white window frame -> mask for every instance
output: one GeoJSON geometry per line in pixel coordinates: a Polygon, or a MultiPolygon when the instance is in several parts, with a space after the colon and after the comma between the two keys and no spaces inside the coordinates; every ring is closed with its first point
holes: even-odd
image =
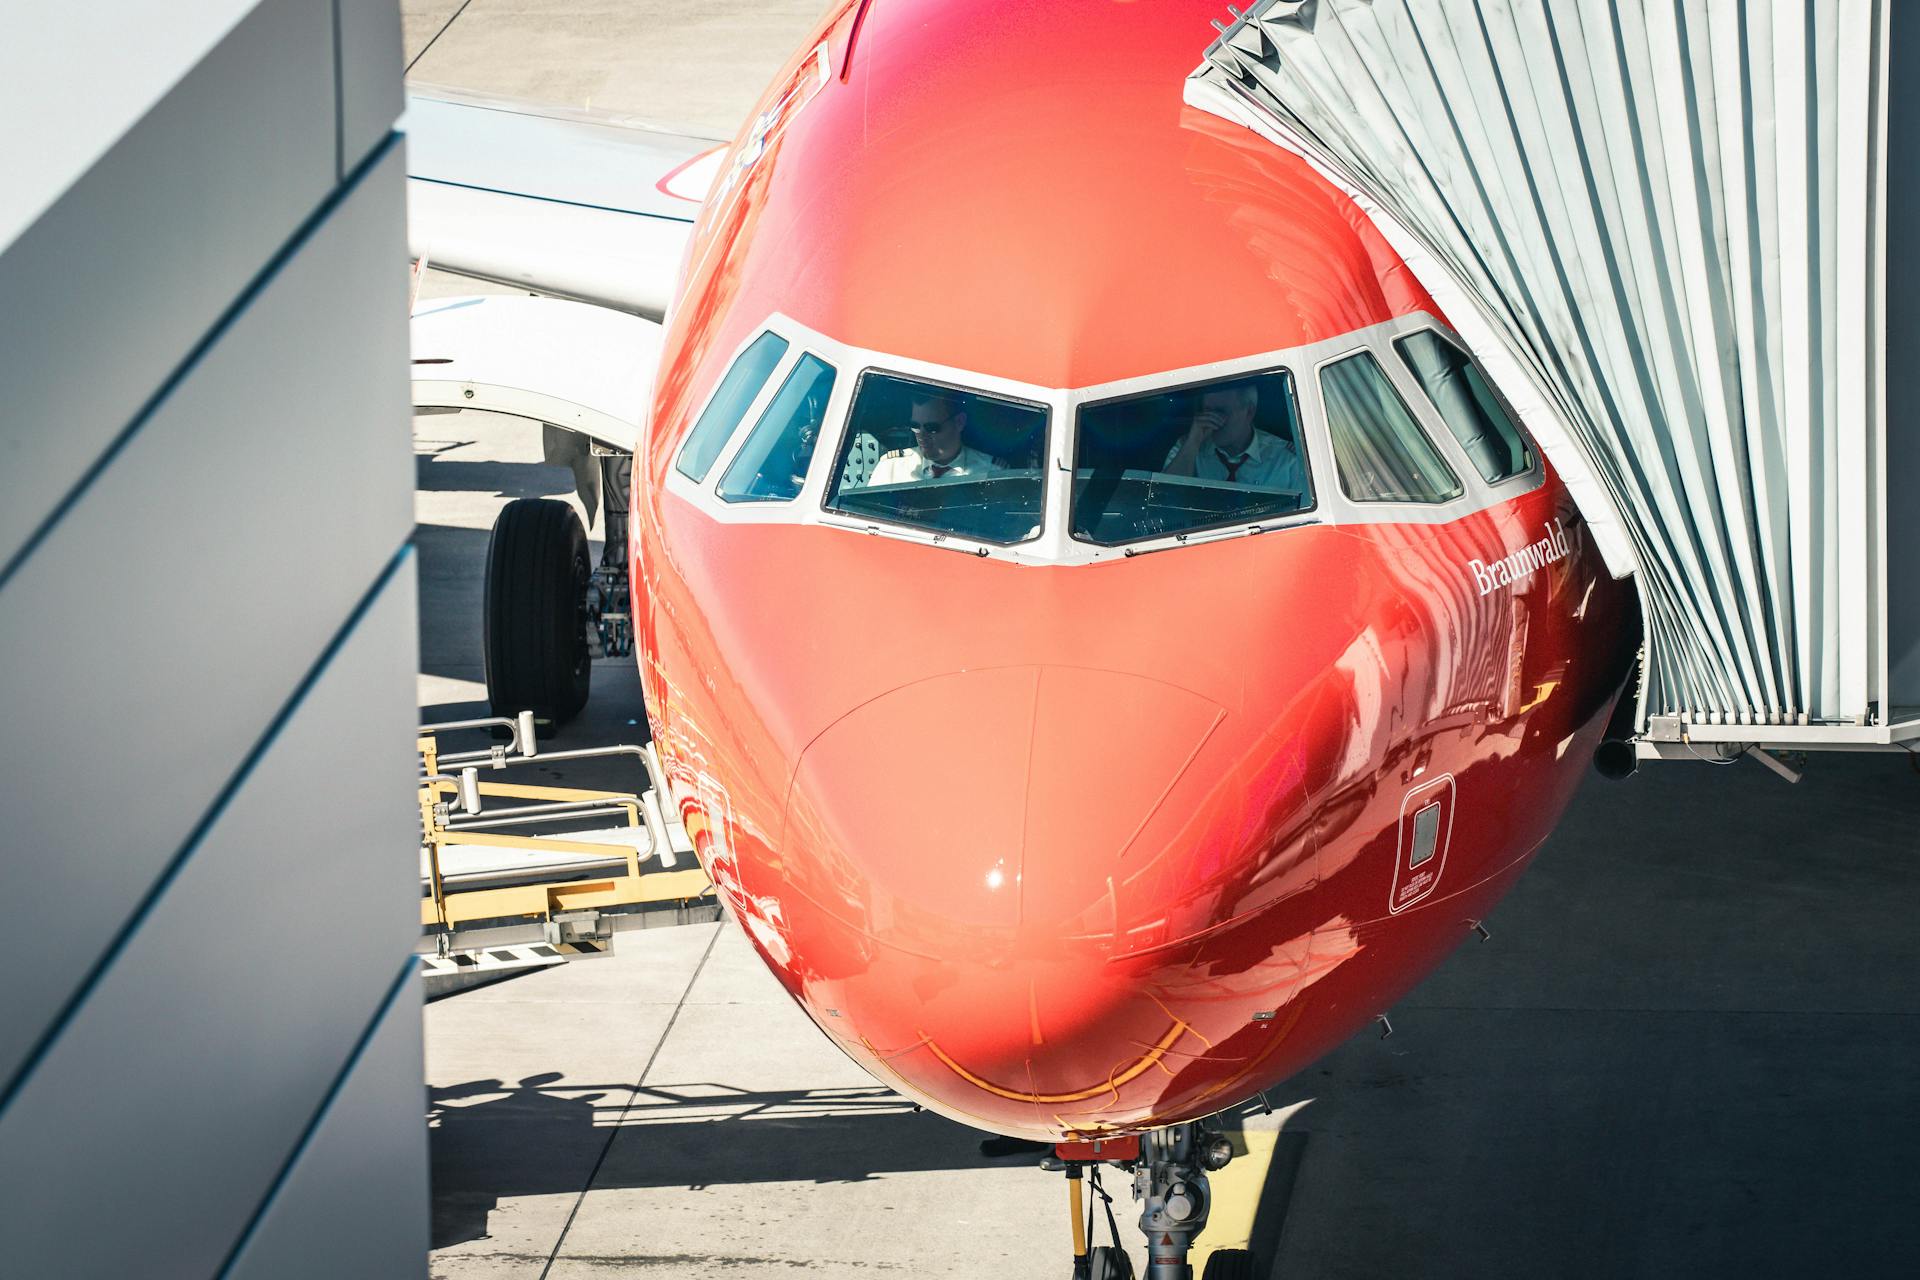
{"type": "Polygon", "coordinates": [[[705,482],[696,484],[669,463],[666,488],[717,521],[732,524],[807,524],[1029,565],[1073,565],[1094,563],[1312,525],[1445,524],[1473,515],[1538,487],[1545,475],[1540,446],[1512,414],[1530,448],[1531,468],[1493,486],[1484,481],[1392,343],[1408,333],[1430,329],[1465,352],[1465,346],[1435,317],[1421,311],[1314,343],[1075,388],[1052,388],[842,343],[777,312],[749,333],[722,368],[728,370],[760,335],[770,331],[788,341],[784,352],[716,457],[705,482]],[[1107,547],[1076,540],[1070,534],[1070,506],[1079,410],[1082,405],[1284,368],[1294,379],[1301,443],[1316,505],[1305,512],[1107,547]],[[826,510],[830,474],[844,444],[854,391],[872,371],[1045,406],[1050,411],[1041,533],[1033,540],[1004,546],[898,523],[826,510]],[[1363,350],[1372,354],[1416,420],[1462,483],[1462,495],[1441,504],[1350,500],[1339,482],[1319,381],[1323,366],[1363,350]],[[718,496],[719,484],[788,375],[806,352],[834,367],[835,383],[805,482],[794,499],[728,503],[718,496]]]}
{"type": "Polygon", "coordinates": [[[1461,455],[1465,453],[1453,431],[1395,345],[1400,339],[1425,331],[1430,332],[1461,355],[1478,371],[1527,448],[1530,466],[1497,482],[1487,482],[1476,465],[1469,468],[1482,486],[1504,499],[1534,489],[1544,477],[1541,446],[1528,431],[1521,417],[1485,367],[1476,360],[1459,337],[1437,321],[1421,313],[1424,323],[1393,334],[1385,345],[1400,369],[1421,392],[1412,406],[1423,421],[1431,416],[1461,455]]]}

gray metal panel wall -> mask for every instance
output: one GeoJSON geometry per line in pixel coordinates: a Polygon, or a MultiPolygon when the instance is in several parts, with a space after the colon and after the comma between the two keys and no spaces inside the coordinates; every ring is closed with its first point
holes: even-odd
{"type": "MultiPolygon", "coordinates": [[[[415,982],[411,946],[419,930],[417,864],[405,836],[418,815],[411,795],[413,707],[401,696],[415,670],[416,632],[411,556],[402,556],[335,652],[330,653],[158,899],[108,955],[108,963],[0,1115],[0,1216],[8,1266],[22,1275],[208,1276],[217,1273],[403,971],[415,982]]],[[[420,1085],[418,1061],[400,1079],[420,1085]]]]}
{"type": "MultiPolygon", "coordinates": [[[[0,651],[10,655],[6,706],[35,733],[0,735],[0,778],[9,779],[8,836],[22,848],[69,851],[63,857],[0,859],[0,900],[12,904],[11,939],[39,955],[55,952],[72,929],[71,907],[83,902],[93,929],[117,930],[160,876],[412,527],[410,449],[407,434],[403,165],[396,145],[252,298],[101,471],[0,592],[0,651]],[[159,767],[167,785],[137,790],[138,803],[98,804],[101,789],[148,776],[159,767]]],[[[9,984],[10,1017],[0,1020],[0,1081],[11,1075],[41,1029],[84,978],[85,965],[38,967],[9,984]]]]}
{"type": "Polygon", "coordinates": [[[338,183],[330,0],[265,0],[27,231],[0,253],[0,382],[8,390],[0,425],[0,462],[8,500],[0,505],[0,566],[7,566],[234,302],[338,183]]]}
{"type": "Polygon", "coordinates": [[[343,178],[386,138],[405,106],[403,86],[403,44],[399,11],[393,0],[333,0],[337,15],[340,173],[343,178]]]}
{"type": "Polygon", "coordinates": [[[1888,159],[1886,318],[1887,469],[1889,682],[1886,701],[1891,708],[1920,708],[1920,165],[1913,162],[1920,144],[1920,79],[1900,73],[1920,66],[1920,18],[1912,7],[1895,5],[1891,14],[1887,155],[1888,159]]]}
{"type": "Polygon", "coordinates": [[[228,1280],[333,1280],[337,1277],[375,1277],[395,1273],[395,1260],[425,1258],[430,1244],[426,1177],[426,1133],[419,1120],[425,1106],[422,1021],[418,1001],[419,978],[410,964],[388,1009],[354,1063],[227,1272],[228,1280]],[[411,1196],[422,1208],[411,1215],[392,1212],[394,1196],[411,1196]],[[416,1175],[410,1183],[396,1181],[392,1169],[416,1175]]]}
{"type": "Polygon", "coordinates": [[[59,104],[23,100],[0,82],[0,119],[44,108],[50,131],[84,154],[0,237],[0,694],[15,730],[0,741],[0,897],[16,956],[0,1042],[0,1272],[211,1276],[245,1253],[254,1274],[287,1274],[290,1248],[311,1275],[419,1275],[425,1272],[426,1166],[413,943],[418,934],[413,757],[415,606],[408,434],[402,154],[390,125],[400,109],[398,19],[392,0],[258,0],[242,18],[168,41],[170,10],[110,0],[50,36],[49,49],[73,57],[76,93],[94,64],[75,32],[98,23],[177,60],[61,136],[59,104]],[[340,1221],[342,1164],[376,1140],[353,1174],[353,1221],[340,1221]]]}

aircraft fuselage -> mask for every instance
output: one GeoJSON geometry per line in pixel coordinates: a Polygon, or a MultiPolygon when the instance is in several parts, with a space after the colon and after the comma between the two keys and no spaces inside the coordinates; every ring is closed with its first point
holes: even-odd
{"type": "MultiPolygon", "coordinates": [[[[783,985],[827,1034],[875,1077],[938,1110],[989,1130],[1047,1138],[1143,1130],[1211,1113],[1274,1085],[1349,1036],[1429,972],[1510,887],[1563,811],[1600,737],[1633,645],[1630,591],[1609,576],[1562,484],[1535,447],[1520,471],[1488,481],[1464,442],[1430,430],[1455,489],[1387,501],[1342,423],[1358,403],[1342,378],[1364,360],[1378,405],[1425,403],[1408,335],[1450,339],[1444,316],[1354,205],[1294,156],[1180,104],[1181,83],[1211,36],[1212,1],[1137,5],[852,4],[830,15],[761,101],[696,229],[635,474],[632,578],[647,711],[683,817],[720,895],[783,985]],[[900,520],[856,515],[856,435],[892,379],[940,389],[994,470],[972,478],[1004,537],[945,533],[958,500],[902,505],[900,520]],[[1164,480],[1208,388],[1243,384],[1291,434],[1308,478],[1269,486],[1292,497],[1240,523],[1192,515],[1180,502],[1222,502],[1230,482],[1164,480]],[[705,471],[687,465],[690,437],[764,333],[777,336],[777,364],[705,471]],[[755,419],[780,413],[789,384],[812,394],[792,475],[738,487],[755,419]],[[1146,442],[1091,453],[1100,405],[1126,405],[1146,442]],[[1117,485],[1145,493],[1118,536],[1086,513],[1117,485]]],[[[904,419],[892,454],[917,465],[904,419]]]]}

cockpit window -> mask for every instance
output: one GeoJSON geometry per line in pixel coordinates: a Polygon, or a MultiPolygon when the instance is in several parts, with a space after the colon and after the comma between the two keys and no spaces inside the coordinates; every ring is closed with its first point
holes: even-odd
{"type": "Polygon", "coordinates": [[[1496,396],[1481,370],[1465,353],[1432,330],[1421,330],[1400,339],[1394,344],[1470,460],[1489,483],[1502,481],[1530,470],[1533,461],[1527,442],[1496,396]]]}
{"type": "Polygon", "coordinates": [[[1462,484],[1426,435],[1374,357],[1366,351],[1325,365],[1319,377],[1340,484],[1351,500],[1365,502],[1442,503],[1461,496],[1462,484]]]}
{"type": "Polygon", "coordinates": [[[1278,370],[1086,405],[1079,412],[1074,468],[1072,532],[1076,540],[1111,545],[1286,517],[1313,507],[1312,486],[1301,443],[1300,420],[1293,379],[1286,370],[1278,370]]]}
{"type": "Polygon", "coordinates": [[[877,519],[985,543],[1009,545],[1038,538],[1042,525],[1048,412],[1045,406],[870,370],[861,378],[825,505],[829,511],[877,519]]]}
{"type": "Polygon", "coordinates": [[[716,458],[789,346],[785,339],[766,331],[744,351],[728,371],[684,442],[675,469],[697,483],[704,482],[716,458]]]}
{"type": "Polygon", "coordinates": [[[835,368],[810,352],[799,359],[759,419],[726,472],[719,487],[719,497],[728,502],[787,501],[798,495],[807,475],[835,379],[835,368]]]}

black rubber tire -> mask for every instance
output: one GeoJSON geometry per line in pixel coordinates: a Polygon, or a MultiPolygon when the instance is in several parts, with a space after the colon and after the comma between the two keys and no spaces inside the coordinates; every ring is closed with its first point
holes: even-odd
{"type": "Polygon", "coordinates": [[[1254,1255],[1250,1251],[1242,1249],[1223,1249],[1214,1251],[1209,1257],[1203,1272],[1202,1280],[1255,1280],[1256,1274],[1254,1255]]]}
{"type": "Polygon", "coordinates": [[[496,519],[489,544],[484,603],[484,649],[487,692],[493,715],[511,717],[526,709],[533,710],[541,738],[579,713],[589,694],[592,664],[587,644],[585,602],[592,569],[586,536],[576,513],[567,503],[544,499],[522,499],[509,503],[496,519]]]}
{"type": "Polygon", "coordinates": [[[1134,1280],[1135,1273],[1129,1255],[1122,1249],[1112,1246],[1100,1245],[1089,1250],[1089,1280],[1134,1280]]]}

